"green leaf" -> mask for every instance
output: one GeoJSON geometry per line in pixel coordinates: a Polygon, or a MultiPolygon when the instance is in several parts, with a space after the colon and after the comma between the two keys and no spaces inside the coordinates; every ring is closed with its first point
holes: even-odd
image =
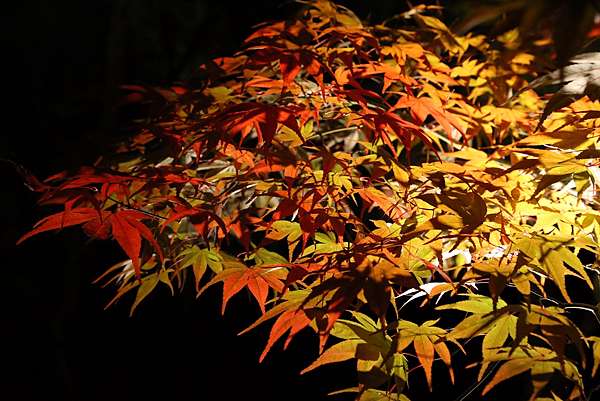
{"type": "Polygon", "coordinates": [[[483,334],[488,332],[497,316],[493,312],[485,315],[477,314],[472,315],[466,318],[456,325],[450,332],[449,337],[453,339],[460,339],[471,338],[477,335],[483,334]]]}
{"type": "Polygon", "coordinates": [[[563,260],[558,252],[554,251],[549,251],[547,255],[542,259],[543,265],[550,276],[559,288],[564,298],[569,302],[572,302],[567,292],[566,286],[565,277],[568,272],[564,264],[563,260]]]}
{"type": "Polygon", "coordinates": [[[274,222],[271,226],[272,232],[268,236],[269,238],[276,239],[281,239],[287,237],[289,242],[294,242],[299,239],[302,235],[302,230],[299,223],[282,220],[274,222]]]}
{"type": "Polygon", "coordinates": [[[359,401],[410,401],[410,399],[403,394],[399,394],[375,389],[368,389],[362,393],[358,400],[359,401]]]}
{"type": "Polygon", "coordinates": [[[132,315],[139,303],[153,291],[159,281],[159,276],[156,272],[142,278],[141,283],[138,287],[135,300],[130,310],[130,316],[132,315]]]}
{"type": "Polygon", "coordinates": [[[365,327],[359,323],[354,322],[342,319],[338,319],[334,325],[330,334],[341,339],[360,339],[378,348],[382,353],[386,353],[389,351],[391,344],[391,339],[385,335],[383,331],[365,327]]]}
{"type": "Polygon", "coordinates": [[[390,374],[405,383],[408,381],[408,370],[409,372],[408,362],[406,358],[403,354],[399,353],[394,353],[392,357],[387,361],[386,360],[386,365],[389,365],[389,370],[390,374]]]}
{"type": "MultiPolygon", "coordinates": [[[[492,298],[483,296],[475,295],[469,295],[470,299],[436,307],[437,310],[458,310],[471,313],[488,313],[494,311],[494,303],[492,298]]],[[[502,308],[506,306],[506,301],[505,303],[502,299],[498,299],[497,308],[502,308]]]]}
{"type": "Polygon", "coordinates": [[[494,321],[492,329],[485,335],[482,346],[484,354],[490,350],[494,350],[503,347],[509,335],[514,338],[516,335],[516,326],[518,318],[516,316],[508,315],[503,315],[494,321]]]}
{"type": "Polygon", "coordinates": [[[523,358],[521,359],[517,359],[509,360],[503,364],[497,371],[492,379],[485,387],[482,393],[484,395],[489,392],[492,388],[501,382],[510,378],[517,375],[527,371],[532,368],[532,363],[531,359],[527,358],[523,358]]]}
{"type": "Polygon", "coordinates": [[[593,348],[594,362],[592,376],[595,376],[597,372],[600,365],[600,342],[596,342],[593,344],[593,348]]]}
{"type": "Polygon", "coordinates": [[[327,364],[345,361],[356,357],[357,348],[359,344],[364,344],[364,341],[360,340],[345,340],[332,346],[326,350],[311,364],[299,373],[303,374],[310,371],[320,366],[327,364]]]}
{"type": "Polygon", "coordinates": [[[268,250],[264,248],[259,248],[254,252],[254,257],[257,265],[287,265],[289,262],[282,256],[275,252],[268,250]]]}

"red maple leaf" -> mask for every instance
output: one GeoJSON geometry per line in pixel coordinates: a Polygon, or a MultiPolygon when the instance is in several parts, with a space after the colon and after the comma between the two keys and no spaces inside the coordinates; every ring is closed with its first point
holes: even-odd
{"type": "Polygon", "coordinates": [[[460,120],[440,106],[435,103],[432,99],[424,97],[402,96],[394,106],[392,110],[403,108],[410,108],[412,114],[417,124],[421,124],[426,120],[428,116],[432,116],[442,127],[451,138],[452,136],[454,129],[464,135],[464,130],[460,121],[460,120]]]}
{"type": "Polygon", "coordinates": [[[234,134],[241,133],[240,143],[245,139],[254,127],[257,134],[259,144],[266,145],[270,144],[274,137],[277,129],[277,125],[281,124],[286,126],[292,130],[302,139],[303,139],[295,116],[300,112],[299,107],[284,107],[261,103],[253,102],[249,103],[237,104],[229,107],[216,118],[216,125],[222,130],[234,134]]]}
{"type": "Polygon", "coordinates": [[[89,221],[99,219],[100,216],[97,210],[90,208],[76,208],[57,213],[46,217],[41,220],[34,225],[34,229],[25,234],[17,241],[17,245],[29,238],[42,232],[61,229],[65,227],[77,225],[85,223],[89,221]]]}
{"type": "Polygon", "coordinates": [[[244,288],[247,287],[257,301],[263,313],[265,313],[265,303],[268,295],[269,287],[278,292],[282,292],[284,288],[284,284],[282,280],[286,277],[288,271],[279,266],[272,267],[266,266],[258,267],[233,267],[226,269],[219,273],[212,279],[199,291],[198,296],[209,287],[219,282],[223,282],[223,294],[222,313],[224,313],[226,308],[227,303],[232,296],[236,294],[244,288]]]}
{"type": "Polygon", "coordinates": [[[107,236],[109,226],[113,237],[131,260],[137,277],[141,277],[141,268],[140,257],[142,238],[146,239],[153,246],[162,261],[163,257],[161,249],[150,230],[141,220],[152,218],[148,214],[135,210],[118,210],[112,213],[91,208],[81,207],[63,211],[44,218],[35,225],[34,229],[22,236],[17,242],[18,244],[29,238],[42,232],[61,229],[65,227],[84,224],[84,229],[87,233],[101,238],[107,236]]]}
{"type": "Polygon", "coordinates": [[[296,310],[288,310],[280,315],[272,326],[267,343],[259,358],[260,363],[264,359],[269,351],[278,339],[282,337],[287,332],[289,332],[284,344],[284,350],[285,350],[295,335],[310,324],[311,320],[301,308],[296,310]]]}

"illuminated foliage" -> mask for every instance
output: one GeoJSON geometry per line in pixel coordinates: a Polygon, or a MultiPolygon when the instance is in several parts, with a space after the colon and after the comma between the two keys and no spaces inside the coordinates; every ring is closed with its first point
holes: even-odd
{"type": "Polygon", "coordinates": [[[597,199],[600,105],[583,94],[546,108],[546,99],[531,88],[556,81],[556,74],[530,85],[551,63],[551,41],[542,34],[535,40],[521,41],[518,28],[493,37],[472,33],[457,36],[439,18],[439,7],[419,6],[380,25],[365,26],[351,11],[323,0],[310,3],[296,20],[264,25],[246,39],[240,52],[202,65],[198,83],[162,89],[131,86],[129,99],[148,107],[148,116],[130,142],[120,145],[118,155],[73,174],[58,174],[41,183],[28,176],[29,184],[42,194],[41,203],[62,205],[62,210],[42,220],[22,240],[42,232],[79,224],[91,238],[115,239],[129,259],[112,266],[99,280],[116,287],[115,301],[132,292],[132,310],[158,286],[168,286],[173,292],[192,282],[199,294],[212,285],[223,285],[223,312],[229,299],[247,288],[257,302],[262,315],[245,331],[272,320],[272,329],[260,359],[283,337],[285,347],[301,330],[313,330],[319,338],[321,355],[302,374],[329,363],[353,360],[358,374],[358,400],[407,400],[415,389],[406,387],[412,376],[423,374],[430,389],[434,381],[454,380],[456,353],[465,353],[479,369],[483,395],[515,374],[531,375],[531,400],[569,400],[585,397],[586,386],[600,365],[600,338],[587,333],[570,317],[569,308],[582,307],[593,321],[596,306],[582,303],[579,294],[597,292],[597,264],[584,264],[580,255],[599,253],[600,219],[597,199]],[[405,310],[422,310],[423,321],[406,320],[405,310]],[[446,365],[448,377],[432,375],[435,364],[446,365]]]}

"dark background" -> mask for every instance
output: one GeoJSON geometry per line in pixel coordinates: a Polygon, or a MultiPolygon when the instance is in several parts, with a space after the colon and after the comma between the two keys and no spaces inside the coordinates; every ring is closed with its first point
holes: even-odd
{"type": "MultiPolygon", "coordinates": [[[[317,337],[307,332],[299,335],[285,353],[277,345],[262,365],[257,360],[268,336],[269,324],[241,337],[235,335],[260,315],[258,308],[246,294],[234,297],[223,319],[220,315],[220,289],[216,286],[197,301],[191,290],[173,297],[165,290],[155,291],[129,319],[130,298],[104,311],[113,293],[91,282],[110,265],[125,258],[112,242],[91,242],[77,229],[37,236],[15,248],[15,241],[49,210],[35,207],[36,195],[28,191],[10,164],[0,162],[0,347],[0,399],[37,400],[235,400],[262,401],[324,400],[327,392],[355,384],[353,368],[326,367],[302,377],[297,373],[316,357],[317,337]]],[[[231,0],[182,0],[28,1],[3,3],[2,12],[2,137],[0,157],[19,163],[41,178],[93,162],[120,138],[127,117],[115,108],[120,96],[119,85],[139,83],[165,85],[189,77],[198,65],[211,58],[232,53],[256,23],[291,16],[298,6],[273,0],[238,3],[231,0]]],[[[354,1],[343,2],[363,18],[379,21],[407,8],[405,1],[354,1]]],[[[473,377],[457,371],[459,385],[422,396],[449,401],[464,390],[473,377]]],[[[434,372],[443,382],[448,375],[437,367],[434,372]]]]}

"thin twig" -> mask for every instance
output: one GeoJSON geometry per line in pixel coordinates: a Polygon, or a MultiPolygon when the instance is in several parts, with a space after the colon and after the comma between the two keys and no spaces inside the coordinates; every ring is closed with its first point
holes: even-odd
{"type": "Polygon", "coordinates": [[[167,218],[144,210],[142,209],[136,208],[118,200],[113,198],[110,196],[107,198],[118,204],[121,206],[125,207],[126,209],[138,211],[147,215],[158,219],[167,220],[167,218]]]}
{"type": "Polygon", "coordinates": [[[473,385],[459,396],[460,397],[454,400],[456,401],[463,401],[467,398],[479,387],[484,383],[493,372],[499,362],[495,362],[492,366],[489,372],[479,381],[473,385]]]}

